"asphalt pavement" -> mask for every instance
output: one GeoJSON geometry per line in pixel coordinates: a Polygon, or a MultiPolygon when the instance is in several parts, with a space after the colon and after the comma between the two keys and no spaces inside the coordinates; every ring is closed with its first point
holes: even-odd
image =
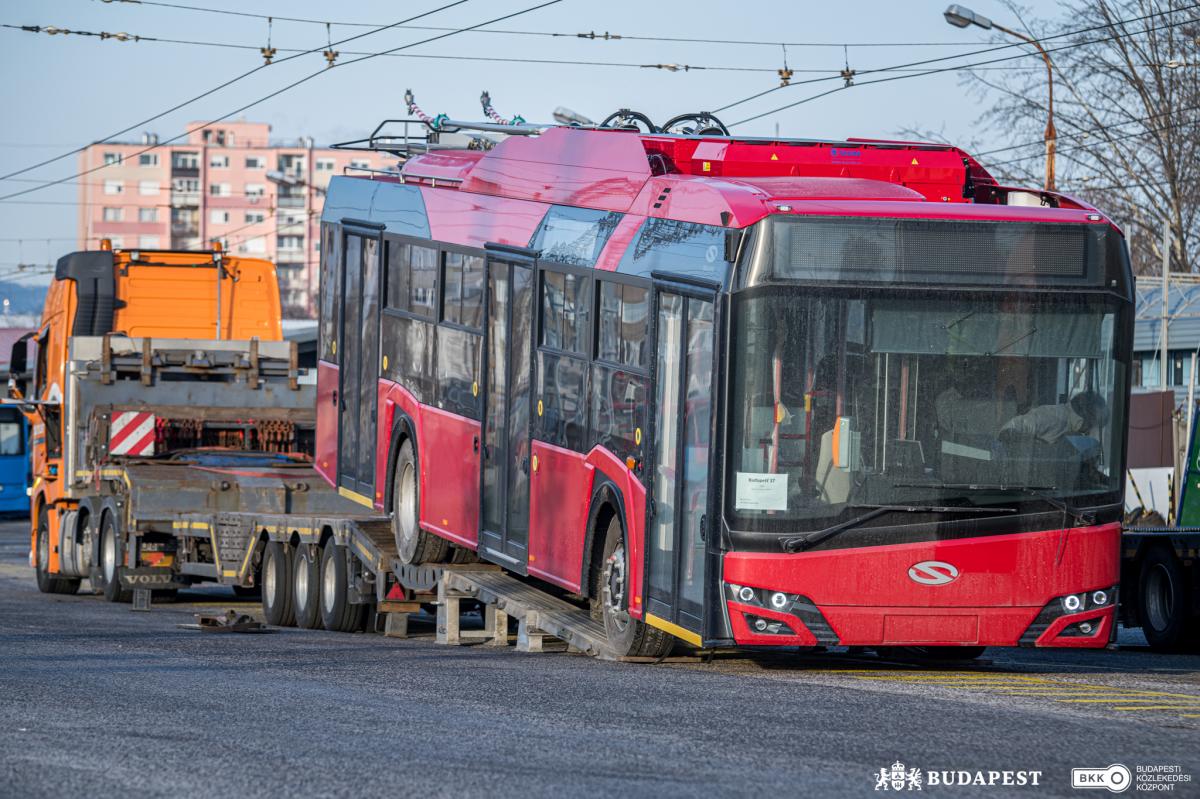
{"type": "Polygon", "coordinates": [[[599,662],[580,655],[435,645],[429,625],[407,639],[286,629],[268,635],[216,635],[179,629],[198,610],[258,610],[219,588],[181,594],[181,601],[140,613],[90,594],[51,596],[38,593],[28,561],[27,521],[0,522],[0,797],[149,796],[457,796],[878,796],[881,772],[904,764],[901,792],[914,794],[914,771],[926,796],[1105,796],[1072,788],[1072,769],[1126,765],[1142,796],[1153,780],[1164,796],[1200,796],[1200,656],[1151,654],[1136,631],[1123,631],[1121,651],[989,650],[980,665],[937,667],[903,664],[851,653],[719,653],[711,659],[677,657],[657,665],[599,662]],[[947,779],[992,784],[946,787],[932,782],[947,779]]]}

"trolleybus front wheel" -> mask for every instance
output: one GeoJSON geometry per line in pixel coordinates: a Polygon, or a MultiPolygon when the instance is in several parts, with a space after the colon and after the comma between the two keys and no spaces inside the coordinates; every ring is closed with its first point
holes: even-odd
{"type": "Polygon", "coordinates": [[[50,536],[47,511],[44,507],[39,514],[36,532],[36,579],[38,588],[42,593],[61,594],[73,594],[77,592],[81,580],[56,576],[49,573],[50,536]]]}
{"type": "Polygon", "coordinates": [[[600,568],[598,590],[592,602],[598,603],[609,647],[616,656],[645,657],[659,657],[670,651],[674,644],[674,639],[668,634],[631,617],[628,611],[628,560],[620,518],[614,515],[608,525],[600,568]]]}
{"type": "Polygon", "coordinates": [[[413,565],[425,563],[440,563],[445,561],[449,550],[449,542],[431,533],[420,529],[419,522],[420,494],[418,466],[411,441],[407,440],[400,447],[394,472],[391,522],[398,556],[403,563],[413,565]]]}

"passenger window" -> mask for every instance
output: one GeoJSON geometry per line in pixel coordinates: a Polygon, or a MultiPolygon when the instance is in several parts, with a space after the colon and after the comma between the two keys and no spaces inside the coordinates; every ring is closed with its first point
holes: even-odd
{"type": "Polygon", "coordinates": [[[588,267],[594,266],[605,245],[622,218],[620,213],[555,205],[548,211],[531,240],[530,247],[540,251],[542,260],[555,261],[575,266],[588,267]]]}
{"type": "Polygon", "coordinates": [[[443,274],[443,321],[464,326],[474,330],[482,330],[483,284],[483,258],[476,256],[445,252],[443,274]]]}
{"type": "Polygon", "coordinates": [[[323,225],[323,235],[320,286],[320,317],[321,359],[335,363],[337,359],[334,344],[337,339],[338,322],[336,297],[338,292],[337,273],[337,241],[339,237],[336,228],[332,225],[323,225]]]}
{"type": "Polygon", "coordinates": [[[601,281],[600,285],[598,337],[596,351],[597,360],[644,370],[646,364],[646,347],[648,308],[648,292],[645,288],[601,281]]]}
{"type": "Polygon", "coordinates": [[[410,313],[428,319],[435,319],[438,260],[438,251],[430,248],[390,241],[388,245],[387,294],[387,308],[410,313]]]}
{"type": "Polygon", "coordinates": [[[542,320],[541,345],[580,355],[586,355],[590,299],[590,280],[584,276],[551,272],[544,272],[543,277],[542,320]]]}
{"type": "Polygon", "coordinates": [[[647,402],[646,377],[599,363],[593,365],[591,407],[591,427],[595,443],[606,448],[621,458],[634,456],[641,460],[641,444],[643,436],[644,412],[647,402]]]}

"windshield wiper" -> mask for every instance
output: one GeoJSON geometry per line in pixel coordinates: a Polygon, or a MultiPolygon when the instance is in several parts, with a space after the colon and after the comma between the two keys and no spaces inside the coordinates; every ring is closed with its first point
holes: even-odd
{"type": "Polygon", "coordinates": [[[1001,507],[985,507],[914,505],[869,505],[855,504],[846,507],[860,509],[869,509],[866,513],[819,531],[805,535],[783,539],[780,543],[785,552],[792,553],[801,552],[854,527],[891,512],[969,513],[978,514],[1009,513],[1017,512],[1015,508],[1001,507]]]}
{"type": "Polygon", "coordinates": [[[1072,505],[1060,498],[1049,493],[1057,490],[1057,486],[1041,486],[931,482],[925,483],[914,482],[910,483],[892,483],[897,487],[926,487],[981,491],[1016,491],[1043,500],[1057,509],[1070,516],[1078,524],[1084,526],[1095,524],[1097,514],[1072,505]]]}

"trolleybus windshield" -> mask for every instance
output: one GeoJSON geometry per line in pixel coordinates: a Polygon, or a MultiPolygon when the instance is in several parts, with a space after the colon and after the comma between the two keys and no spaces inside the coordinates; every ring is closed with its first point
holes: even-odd
{"type": "Polygon", "coordinates": [[[733,299],[727,501],[731,521],[739,530],[820,529],[855,505],[983,506],[1069,499],[1075,505],[1109,504],[1119,497],[1124,442],[1119,434],[1127,387],[1126,366],[1116,350],[1123,303],[1110,294],[1059,287],[1034,291],[1001,286],[920,286],[775,281],[738,290],[733,299]]]}

